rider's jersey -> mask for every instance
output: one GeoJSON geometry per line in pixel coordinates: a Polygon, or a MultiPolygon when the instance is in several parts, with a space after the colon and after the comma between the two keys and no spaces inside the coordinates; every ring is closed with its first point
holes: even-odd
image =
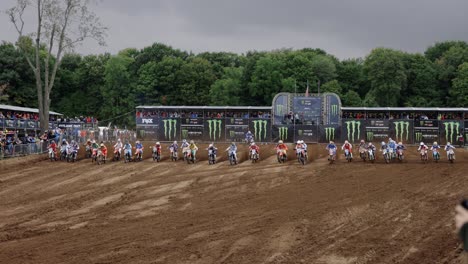
{"type": "Polygon", "coordinates": [[[140,143],[137,143],[135,146],[136,149],[142,149],[143,147],[144,146],[140,143]]]}
{"type": "Polygon", "coordinates": [[[75,143],[76,144],[71,145],[71,148],[74,150],[78,150],[79,149],[79,145],[75,143]]]}
{"type": "Polygon", "coordinates": [[[168,147],[170,148],[174,148],[173,149],[176,153],[178,149],[178,144],[172,144],[168,147]]]}
{"type": "Polygon", "coordinates": [[[155,149],[159,151],[160,149],[161,151],[161,145],[159,145],[155,144],[154,147],[157,148],[155,149]]]}
{"type": "Polygon", "coordinates": [[[387,150],[388,149],[388,145],[382,145],[381,148],[381,150],[387,150]]]}
{"type": "Polygon", "coordinates": [[[208,149],[209,151],[210,149],[215,156],[217,152],[217,148],[215,147],[209,147],[208,149]]]}
{"type": "Polygon", "coordinates": [[[365,143],[360,143],[359,148],[366,149],[367,149],[367,144],[365,143]]]}
{"type": "Polygon", "coordinates": [[[296,147],[294,148],[299,149],[305,149],[303,145],[304,144],[296,144],[296,147]]]}
{"type": "Polygon", "coordinates": [[[349,143],[347,143],[343,145],[342,148],[343,150],[346,149],[350,151],[352,150],[352,145],[349,143]]]}
{"type": "Polygon", "coordinates": [[[189,147],[191,150],[198,150],[198,147],[194,144],[190,144],[189,147]]]}
{"type": "Polygon", "coordinates": [[[404,145],[397,145],[396,148],[398,150],[402,150],[406,149],[404,145]]]}
{"type": "Polygon", "coordinates": [[[427,150],[429,148],[425,145],[421,146],[419,146],[418,151],[420,151],[424,149],[425,150],[427,150]]]}
{"type": "Polygon", "coordinates": [[[230,145],[227,150],[230,152],[228,153],[233,153],[237,152],[237,146],[235,145],[230,145]]]}
{"type": "Polygon", "coordinates": [[[431,150],[438,149],[440,148],[440,145],[432,145],[431,150]]]}
{"type": "Polygon", "coordinates": [[[304,150],[307,150],[308,147],[306,143],[302,143],[304,150]]]}
{"type": "Polygon", "coordinates": [[[336,148],[337,148],[335,144],[328,144],[326,148],[327,149],[336,150],[336,148]]]}
{"type": "Polygon", "coordinates": [[[257,145],[253,145],[255,146],[251,146],[250,145],[249,150],[253,150],[254,148],[258,153],[259,151],[259,146],[257,145]]]}
{"type": "Polygon", "coordinates": [[[123,144],[122,146],[122,142],[117,142],[114,146],[114,148],[118,149],[116,148],[122,148],[123,144]]]}
{"type": "Polygon", "coordinates": [[[454,149],[456,148],[452,145],[446,145],[445,150],[446,151],[448,151],[452,149],[454,149]]]}
{"type": "Polygon", "coordinates": [[[132,149],[132,145],[128,143],[124,145],[124,149],[129,150],[130,149],[131,150],[132,149]]]}
{"type": "Polygon", "coordinates": [[[57,146],[55,142],[53,144],[52,142],[49,146],[50,149],[51,147],[53,151],[56,152],[56,146],[57,146]]]}
{"type": "Polygon", "coordinates": [[[95,143],[93,143],[92,146],[93,149],[98,149],[99,148],[99,144],[95,143]]]}
{"type": "Polygon", "coordinates": [[[181,148],[184,148],[189,147],[189,143],[185,142],[183,144],[182,142],[181,148]]]}
{"type": "Polygon", "coordinates": [[[249,139],[253,137],[253,134],[248,132],[247,132],[245,136],[248,140],[249,139]]]}
{"type": "Polygon", "coordinates": [[[389,141],[387,145],[388,145],[389,148],[395,149],[396,147],[396,142],[392,140],[393,141],[389,141]]]}
{"type": "Polygon", "coordinates": [[[370,149],[374,151],[376,150],[376,149],[375,145],[370,145],[372,146],[368,146],[367,149],[369,150],[370,149]]]}
{"type": "Polygon", "coordinates": [[[288,149],[286,145],[283,143],[282,144],[278,144],[276,147],[277,149],[282,150],[287,150],[288,149]]]}

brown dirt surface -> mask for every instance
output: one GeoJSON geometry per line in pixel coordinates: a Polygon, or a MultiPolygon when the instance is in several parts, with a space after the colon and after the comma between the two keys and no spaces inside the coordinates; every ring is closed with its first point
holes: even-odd
{"type": "Polygon", "coordinates": [[[414,149],[407,151],[407,158],[403,163],[383,164],[381,157],[375,164],[365,163],[357,159],[348,164],[342,157],[334,164],[328,164],[324,145],[309,146],[314,160],[303,166],[294,159],[292,149],[286,164],[278,164],[272,145],[261,145],[261,159],[256,165],[247,160],[247,150],[244,145],[240,149],[240,165],[230,166],[225,153],[220,150],[221,162],[208,166],[206,151],[200,150],[197,163],[189,165],[181,161],[174,163],[164,158],[167,146],[163,147],[163,162],[157,163],[150,159],[150,147],[146,144],[145,160],[141,162],[112,162],[99,166],[84,158],[75,163],[47,161],[45,156],[36,156],[0,161],[0,263],[182,263],[302,263],[335,264],[392,263],[460,263],[462,251],[454,229],[454,206],[468,193],[467,154],[458,149],[456,162],[450,165],[446,160],[444,151],[442,162],[424,164],[420,162],[414,149]]]}

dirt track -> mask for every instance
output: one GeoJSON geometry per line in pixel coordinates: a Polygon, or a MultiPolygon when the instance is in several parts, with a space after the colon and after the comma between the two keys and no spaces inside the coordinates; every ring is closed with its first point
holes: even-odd
{"type": "MultiPolygon", "coordinates": [[[[293,159],[284,164],[277,164],[272,151],[263,146],[261,161],[255,165],[245,160],[246,154],[241,155],[242,162],[236,166],[229,166],[226,160],[208,167],[205,153],[200,152],[199,163],[192,165],[167,161],[156,163],[148,159],[138,163],[111,163],[100,166],[94,165],[88,160],[82,160],[74,164],[54,163],[35,157],[0,161],[0,263],[267,263],[321,263],[325,264],[404,263],[460,263],[461,249],[454,233],[453,210],[456,203],[467,194],[468,186],[467,164],[468,154],[457,151],[457,163],[421,164],[412,151],[405,163],[386,165],[380,160],[374,164],[366,164],[357,160],[348,165],[343,159],[330,166],[324,158],[316,156],[314,161],[302,167],[293,159]]],[[[315,145],[312,152],[317,153],[315,145]]]]}

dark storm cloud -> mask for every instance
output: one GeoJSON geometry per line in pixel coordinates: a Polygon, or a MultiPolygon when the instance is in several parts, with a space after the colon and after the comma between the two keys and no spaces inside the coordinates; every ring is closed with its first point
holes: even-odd
{"type": "MultiPolygon", "coordinates": [[[[441,1],[429,0],[407,1],[401,0],[384,1],[374,0],[325,1],[319,0],[235,0],[199,0],[193,1],[172,0],[162,1],[140,0],[105,0],[95,10],[105,24],[109,26],[108,47],[98,47],[94,42],[88,42],[77,50],[83,53],[91,53],[107,51],[114,53],[126,47],[142,48],[156,41],[169,44],[177,48],[196,52],[209,51],[225,51],[244,52],[250,50],[268,50],[282,48],[321,48],[341,58],[364,56],[373,48],[379,46],[389,47],[411,52],[421,52],[434,42],[455,39],[468,40],[468,16],[463,15],[468,8],[468,1],[456,0],[441,1]]],[[[1,26],[0,33],[3,39],[12,40],[14,31],[9,27],[1,26]]],[[[10,6],[13,0],[8,0],[0,2],[0,10],[10,6]]],[[[2,15],[2,25],[8,25],[6,16],[2,15]]]]}

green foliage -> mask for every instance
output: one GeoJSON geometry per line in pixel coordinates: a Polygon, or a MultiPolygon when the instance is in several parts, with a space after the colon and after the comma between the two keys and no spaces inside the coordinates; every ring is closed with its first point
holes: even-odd
{"type": "Polygon", "coordinates": [[[321,86],[321,92],[326,92],[335,93],[340,96],[342,96],[342,89],[338,81],[337,80],[333,80],[333,81],[328,82],[321,86]]]}
{"type": "Polygon", "coordinates": [[[466,63],[461,64],[458,69],[457,76],[453,81],[453,86],[451,90],[450,91],[450,102],[452,106],[463,107],[468,107],[468,62],[464,62],[466,63]]]}
{"type": "Polygon", "coordinates": [[[224,69],[224,74],[222,78],[217,80],[211,87],[210,91],[211,105],[218,106],[231,106],[241,105],[240,89],[241,81],[243,70],[242,68],[229,67],[224,69]]]}
{"type": "Polygon", "coordinates": [[[358,93],[352,90],[349,90],[348,92],[341,97],[342,101],[342,104],[352,107],[360,107],[364,104],[363,103],[358,93]]]}

